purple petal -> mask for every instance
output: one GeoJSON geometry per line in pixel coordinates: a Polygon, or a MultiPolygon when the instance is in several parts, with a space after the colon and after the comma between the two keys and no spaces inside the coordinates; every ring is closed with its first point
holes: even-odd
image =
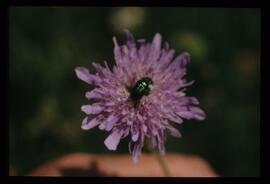
{"type": "Polygon", "coordinates": [[[84,67],[76,67],[75,70],[77,77],[83,81],[89,84],[93,84],[98,83],[101,81],[99,77],[96,76],[89,73],[89,70],[84,67]]]}
{"type": "Polygon", "coordinates": [[[164,143],[165,142],[159,142],[158,147],[161,155],[165,155],[166,149],[164,143]]]}
{"type": "Polygon", "coordinates": [[[195,81],[193,80],[191,81],[186,83],[182,83],[181,86],[181,88],[183,88],[191,85],[194,84],[195,81]]]}
{"type": "Polygon", "coordinates": [[[183,107],[181,108],[183,109],[176,113],[181,117],[182,117],[186,119],[193,119],[200,120],[204,120],[206,116],[204,112],[204,110],[203,112],[200,108],[191,106],[192,107],[188,106],[190,107],[183,107]]]}
{"type": "Polygon", "coordinates": [[[188,97],[190,104],[193,104],[198,105],[199,103],[198,99],[194,97],[188,97]]]}
{"type": "Polygon", "coordinates": [[[105,78],[106,78],[110,77],[111,73],[110,70],[104,67],[97,63],[95,63],[93,62],[92,64],[95,69],[97,70],[98,74],[105,78]]]}
{"type": "Polygon", "coordinates": [[[114,55],[115,61],[118,66],[122,63],[122,54],[120,46],[119,46],[115,37],[113,37],[114,47],[114,55]]]}
{"type": "Polygon", "coordinates": [[[138,159],[141,153],[141,150],[144,145],[144,136],[143,134],[140,138],[140,141],[135,143],[132,141],[129,142],[129,152],[132,153],[132,159],[134,163],[137,163],[138,161],[138,159]],[[133,145],[133,150],[132,148],[133,145]]]}
{"type": "Polygon", "coordinates": [[[136,143],[133,148],[132,155],[133,162],[136,163],[138,162],[139,156],[140,155],[142,146],[141,147],[140,143],[136,143]]]}
{"type": "Polygon", "coordinates": [[[120,131],[120,132],[117,130],[115,131],[108,136],[104,142],[104,143],[109,150],[116,150],[117,148],[117,144],[118,146],[121,137],[123,133],[123,131],[120,131]]]}
{"type": "Polygon", "coordinates": [[[138,140],[139,136],[139,131],[132,127],[131,129],[132,141],[135,142],[138,140]]]}
{"type": "Polygon", "coordinates": [[[83,118],[85,119],[83,120],[81,128],[85,130],[91,129],[92,128],[96,126],[100,123],[97,119],[98,118],[93,118],[93,119],[89,117],[85,117],[87,118],[83,118]]]}
{"type": "Polygon", "coordinates": [[[172,136],[179,137],[181,137],[181,133],[175,128],[171,126],[169,126],[167,127],[170,132],[172,136]]]}
{"type": "Polygon", "coordinates": [[[85,97],[88,99],[101,99],[104,97],[99,93],[98,92],[96,89],[93,90],[89,92],[86,92],[85,97]]]}
{"type": "Polygon", "coordinates": [[[171,50],[167,52],[162,55],[160,59],[160,63],[162,68],[165,69],[165,66],[166,68],[172,59],[174,55],[175,51],[173,50],[171,50]]]}
{"type": "Polygon", "coordinates": [[[157,136],[158,140],[158,147],[161,154],[164,155],[165,153],[165,144],[164,146],[165,138],[164,131],[163,130],[159,130],[159,132],[157,136]]]}
{"type": "Polygon", "coordinates": [[[186,106],[194,103],[193,102],[196,102],[194,104],[196,104],[197,101],[195,100],[197,99],[193,97],[181,96],[180,97],[178,103],[177,103],[182,109],[187,110],[189,109],[186,107],[181,107],[182,106],[186,106]]]}
{"type": "Polygon", "coordinates": [[[153,48],[154,46],[154,50],[152,51],[156,52],[160,50],[161,44],[161,36],[158,32],[154,37],[152,43],[153,48]]]}
{"type": "Polygon", "coordinates": [[[128,145],[130,155],[132,152],[132,144],[135,142],[130,141],[128,145]]]}
{"type": "Polygon", "coordinates": [[[164,44],[164,48],[167,52],[169,49],[169,43],[166,41],[164,44]]]}
{"type": "Polygon", "coordinates": [[[124,31],[127,41],[126,43],[129,49],[130,48],[135,47],[135,40],[133,36],[129,30],[128,29],[124,29],[124,31]]]}
{"type": "Polygon", "coordinates": [[[108,119],[106,119],[100,124],[99,128],[102,130],[104,130],[104,129],[108,131],[110,131],[118,120],[119,120],[119,117],[118,117],[113,114],[110,115],[106,118],[108,119]]]}
{"type": "MultiPolygon", "coordinates": [[[[159,58],[160,54],[161,40],[161,36],[158,32],[154,37],[152,42],[152,46],[150,54],[150,57],[152,62],[157,62],[155,61],[159,58]]],[[[149,62],[150,64],[150,61],[149,62]]]]}
{"type": "Polygon", "coordinates": [[[100,104],[94,104],[92,105],[83,105],[81,108],[81,110],[87,114],[98,114],[103,111],[105,107],[100,104]]]}
{"type": "Polygon", "coordinates": [[[183,110],[179,111],[181,112],[176,112],[179,116],[186,119],[190,119],[193,118],[193,114],[191,111],[183,110]]]}
{"type": "Polygon", "coordinates": [[[145,43],[145,39],[141,38],[142,39],[138,39],[137,42],[141,44],[144,44],[145,43]]]}
{"type": "Polygon", "coordinates": [[[125,129],[123,134],[122,137],[123,138],[127,137],[129,134],[130,128],[129,127],[125,129]]]}
{"type": "Polygon", "coordinates": [[[204,120],[206,116],[204,112],[204,111],[197,107],[190,107],[190,109],[193,113],[194,118],[193,116],[193,118],[199,120],[204,120]]]}
{"type": "Polygon", "coordinates": [[[143,124],[144,120],[143,118],[138,112],[136,115],[140,123],[141,121],[143,124]]]}
{"type": "Polygon", "coordinates": [[[183,52],[183,53],[176,57],[173,62],[179,63],[179,65],[181,69],[185,69],[186,67],[186,66],[190,60],[190,54],[186,52],[183,52]]]}
{"type": "Polygon", "coordinates": [[[184,123],[183,122],[183,120],[179,117],[178,116],[173,114],[174,115],[169,115],[168,113],[168,118],[172,121],[178,124],[184,123]]]}
{"type": "Polygon", "coordinates": [[[142,126],[142,130],[145,134],[146,133],[148,128],[147,127],[144,123],[142,126]]]}

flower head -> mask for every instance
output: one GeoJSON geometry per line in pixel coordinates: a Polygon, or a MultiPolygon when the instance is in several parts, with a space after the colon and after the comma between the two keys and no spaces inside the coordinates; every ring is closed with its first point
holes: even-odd
{"type": "Polygon", "coordinates": [[[82,123],[82,129],[90,129],[97,126],[102,130],[110,132],[110,135],[105,139],[104,143],[109,150],[116,150],[119,142],[130,134],[129,150],[132,155],[133,160],[137,162],[146,139],[152,148],[158,147],[161,154],[165,154],[165,143],[167,130],[172,136],[181,137],[180,131],[173,127],[174,122],[178,124],[183,123],[183,119],[192,119],[201,120],[205,119],[205,113],[197,106],[199,103],[195,97],[186,96],[185,92],[185,88],[194,82],[187,82],[183,78],[186,73],[186,66],[190,60],[190,56],[186,51],[173,59],[174,54],[174,50],[169,48],[168,43],[165,43],[164,48],[161,48],[161,36],[158,32],[154,37],[152,43],[146,43],[144,39],[140,39],[136,42],[133,36],[128,30],[124,30],[127,41],[125,45],[119,45],[115,37],[113,38],[114,46],[114,55],[116,64],[111,71],[105,61],[105,67],[96,63],[92,63],[97,72],[91,75],[85,67],[76,67],[75,71],[78,78],[91,85],[95,85],[96,88],[86,93],[86,98],[95,100],[96,102],[92,104],[82,105],[81,110],[87,114],[82,123]]]}

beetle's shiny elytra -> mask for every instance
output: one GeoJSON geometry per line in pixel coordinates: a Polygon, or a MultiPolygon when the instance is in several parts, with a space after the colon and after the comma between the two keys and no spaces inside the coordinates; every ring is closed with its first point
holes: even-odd
{"type": "Polygon", "coordinates": [[[137,101],[141,99],[145,94],[146,97],[149,93],[152,87],[153,83],[152,79],[148,77],[145,77],[137,81],[133,88],[131,89],[130,96],[133,101],[137,101]]]}

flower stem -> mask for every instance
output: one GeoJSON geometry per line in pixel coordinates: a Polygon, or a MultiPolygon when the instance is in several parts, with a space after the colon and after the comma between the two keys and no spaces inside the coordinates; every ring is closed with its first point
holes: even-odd
{"type": "Polygon", "coordinates": [[[150,142],[147,141],[146,144],[146,150],[153,154],[156,158],[160,166],[165,177],[170,177],[171,175],[169,170],[167,166],[165,161],[164,160],[163,156],[160,155],[159,151],[158,151],[151,146],[150,142]]]}
{"type": "Polygon", "coordinates": [[[153,153],[158,161],[158,162],[160,165],[162,170],[165,177],[170,177],[171,175],[167,166],[163,158],[158,151],[154,150],[153,153]]]}

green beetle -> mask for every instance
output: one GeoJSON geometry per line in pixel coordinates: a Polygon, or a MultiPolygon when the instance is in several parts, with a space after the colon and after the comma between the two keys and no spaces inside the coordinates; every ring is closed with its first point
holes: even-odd
{"type": "Polygon", "coordinates": [[[130,98],[134,101],[139,101],[145,94],[145,96],[149,95],[150,90],[153,88],[153,84],[154,84],[151,78],[147,77],[145,77],[137,81],[133,88],[130,91],[130,98]]]}

